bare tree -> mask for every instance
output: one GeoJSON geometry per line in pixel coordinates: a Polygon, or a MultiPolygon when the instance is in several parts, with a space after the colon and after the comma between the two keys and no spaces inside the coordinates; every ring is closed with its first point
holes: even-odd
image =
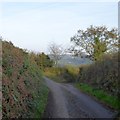
{"type": "Polygon", "coordinates": [[[55,66],[58,66],[58,62],[65,54],[65,49],[61,46],[63,45],[59,45],[53,42],[53,43],[49,45],[49,51],[51,58],[52,59],[53,59],[55,66]]]}

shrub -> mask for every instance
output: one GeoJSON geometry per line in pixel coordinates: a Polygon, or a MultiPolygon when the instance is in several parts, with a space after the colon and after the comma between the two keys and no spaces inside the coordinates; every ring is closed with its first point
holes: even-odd
{"type": "Polygon", "coordinates": [[[102,59],[102,60],[96,62],[90,65],[84,66],[83,65],[80,69],[81,71],[79,73],[79,77],[78,81],[80,82],[87,83],[91,85],[95,86],[99,88],[101,88],[106,91],[114,95],[119,94],[119,92],[118,88],[120,88],[120,86],[118,86],[118,55],[117,53],[115,54],[110,55],[105,55],[102,59]]]}

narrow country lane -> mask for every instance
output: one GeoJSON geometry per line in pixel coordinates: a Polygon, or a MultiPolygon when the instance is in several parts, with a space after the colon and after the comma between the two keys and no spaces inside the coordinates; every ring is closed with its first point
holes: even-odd
{"type": "Polygon", "coordinates": [[[46,77],[44,77],[46,83],[50,90],[50,92],[48,100],[48,104],[46,110],[44,114],[44,117],[49,118],[94,118],[114,118],[112,117],[116,114],[113,111],[105,107],[101,104],[94,100],[92,98],[85,94],[81,92],[75,88],[71,85],[69,84],[65,84],[57,83],[51,80],[46,77]]]}

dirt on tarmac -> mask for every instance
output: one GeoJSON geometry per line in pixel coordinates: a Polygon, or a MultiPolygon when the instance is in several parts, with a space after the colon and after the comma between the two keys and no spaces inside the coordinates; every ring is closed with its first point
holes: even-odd
{"type": "Polygon", "coordinates": [[[53,81],[46,77],[44,77],[45,80],[48,87],[49,87],[50,91],[48,99],[48,103],[44,114],[44,118],[89,118],[93,119],[98,118],[110,118],[112,119],[115,115],[116,113],[112,110],[108,108],[107,108],[102,104],[93,99],[89,96],[83,93],[82,92],[71,85],[69,84],[57,83],[53,81]]]}

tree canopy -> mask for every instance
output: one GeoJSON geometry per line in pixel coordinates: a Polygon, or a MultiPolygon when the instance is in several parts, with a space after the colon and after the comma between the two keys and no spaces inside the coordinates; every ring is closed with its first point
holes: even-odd
{"type": "Polygon", "coordinates": [[[85,53],[87,57],[88,57],[92,60],[95,61],[100,59],[104,53],[116,51],[118,50],[117,44],[118,46],[118,30],[115,28],[114,28],[110,30],[105,26],[90,26],[90,27],[86,29],[88,30],[79,30],[78,29],[77,34],[75,34],[72,38],[71,36],[71,41],[73,44],[70,49],[70,51],[74,53],[76,55],[80,55],[81,57],[82,53],[85,53]]]}

